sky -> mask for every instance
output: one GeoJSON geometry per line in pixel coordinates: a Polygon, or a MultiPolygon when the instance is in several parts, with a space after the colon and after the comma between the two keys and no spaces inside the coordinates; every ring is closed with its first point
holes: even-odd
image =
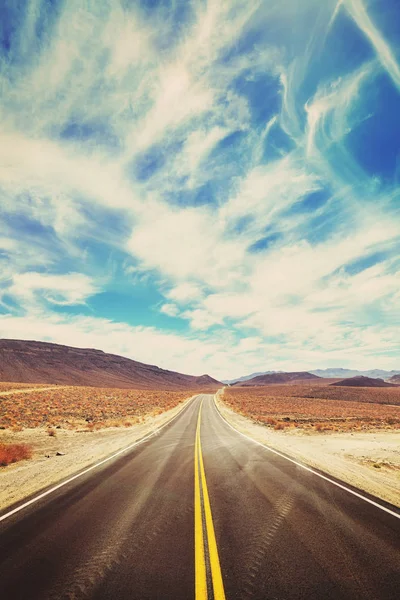
{"type": "Polygon", "coordinates": [[[85,0],[2,0],[0,14],[0,337],[49,341],[80,347],[93,347],[181,372],[231,378],[257,371],[338,367],[400,369],[400,3],[396,0],[85,0]]]}

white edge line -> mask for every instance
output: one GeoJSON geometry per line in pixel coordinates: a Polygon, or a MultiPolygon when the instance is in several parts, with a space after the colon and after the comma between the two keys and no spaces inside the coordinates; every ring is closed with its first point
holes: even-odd
{"type": "Polygon", "coordinates": [[[178,413],[160,427],[156,429],[149,434],[135,442],[111,455],[81,472],[60,483],[19,506],[0,517],[0,522],[15,514],[66,485],[71,482],[120,455],[145,441],[160,432],[165,427],[175,420],[191,403],[199,394],[198,394],[188,399],[189,401],[180,409],[178,413]]]}
{"type": "Polygon", "coordinates": [[[291,462],[305,470],[312,473],[317,476],[346,491],[353,495],[399,519],[400,519],[400,514],[397,513],[387,508],[363,495],[343,485],[305,465],[266,445],[256,440],[241,432],[228,422],[228,421],[221,413],[217,405],[215,394],[214,396],[214,402],[217,412],[223,421],[233,430],[240,435],[254,443],[275,454],[291,462]]]}

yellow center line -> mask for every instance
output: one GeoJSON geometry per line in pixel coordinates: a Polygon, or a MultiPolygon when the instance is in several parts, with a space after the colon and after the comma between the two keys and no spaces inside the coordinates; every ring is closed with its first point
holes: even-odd
{"type": "Polygon", "coordinates": [[[200,416],[201,406],[200,408],[198,422],[197,421],[195,448],[195,600],[207,600],[208,595],[207,590],[206,570],[204,546],[203,531],[202,514],[201,499],[198,456],[199,452],[198,445],[200,422],[200,416]]]}
{"type": "Polygon", "coordinates": [[[202,401],[200,406],[196,431],[195,456],[195,546],[196,600],[207,600],[207,587],[204,546],[203,531],[203,523],[201,505],[199,470],[200,465],[201,487],[203,494],[204,511],[211,572],[214,600],[225,600],[225,595],[220,564],[210,503],[202,452],[200,431],[201,423],[202,401]],[[201,548],[197,547],[201,543],[201,548]]]}
{"type": "Polygon", "coordinates": [[[225,596],[221,570],[217,546],[213,521],[204,467],[202,453],[200,435],[199,438],[199,446],[200,468],[202,484],[205,514],[207,534],[208,544],[210,559],[212,579],[214,595],[214,600],[225,600],[225,596]]]}

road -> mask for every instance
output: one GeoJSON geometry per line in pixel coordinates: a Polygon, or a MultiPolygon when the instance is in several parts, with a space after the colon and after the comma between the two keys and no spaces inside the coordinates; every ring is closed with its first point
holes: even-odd
{"type": "Polygon", "coordinates": [[[88,472],[4,519],[0,524],[0,597],[5,600],[74,600],[85,598],[98,600],[169,599],[198,600],[263,599],[353,599],[397,599],[400,586],[400,519],[249,440],[232,429],[219,415],[211,395],[199,395],[171,422],[155,435],[118,457],[88,472]]]}

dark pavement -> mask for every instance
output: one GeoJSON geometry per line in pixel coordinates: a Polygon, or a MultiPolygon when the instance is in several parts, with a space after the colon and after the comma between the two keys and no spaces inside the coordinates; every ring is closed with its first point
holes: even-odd
{"type": "Polygon", "coordinates": [[[231,429],[219,415],[211,395],[199,395],[180,414],[157,434],[121,456],[80,477],[0,523],[0,599],[5,600],[76,600],[86,598],[101,600],[167,599],[186,600],[195,599],[314,599],[398,599],[400,587],[400,520],[295,464],[258,446],[231,429]],[[218,572],[222,579],[222,588],[217,586],[218,572]]]}

